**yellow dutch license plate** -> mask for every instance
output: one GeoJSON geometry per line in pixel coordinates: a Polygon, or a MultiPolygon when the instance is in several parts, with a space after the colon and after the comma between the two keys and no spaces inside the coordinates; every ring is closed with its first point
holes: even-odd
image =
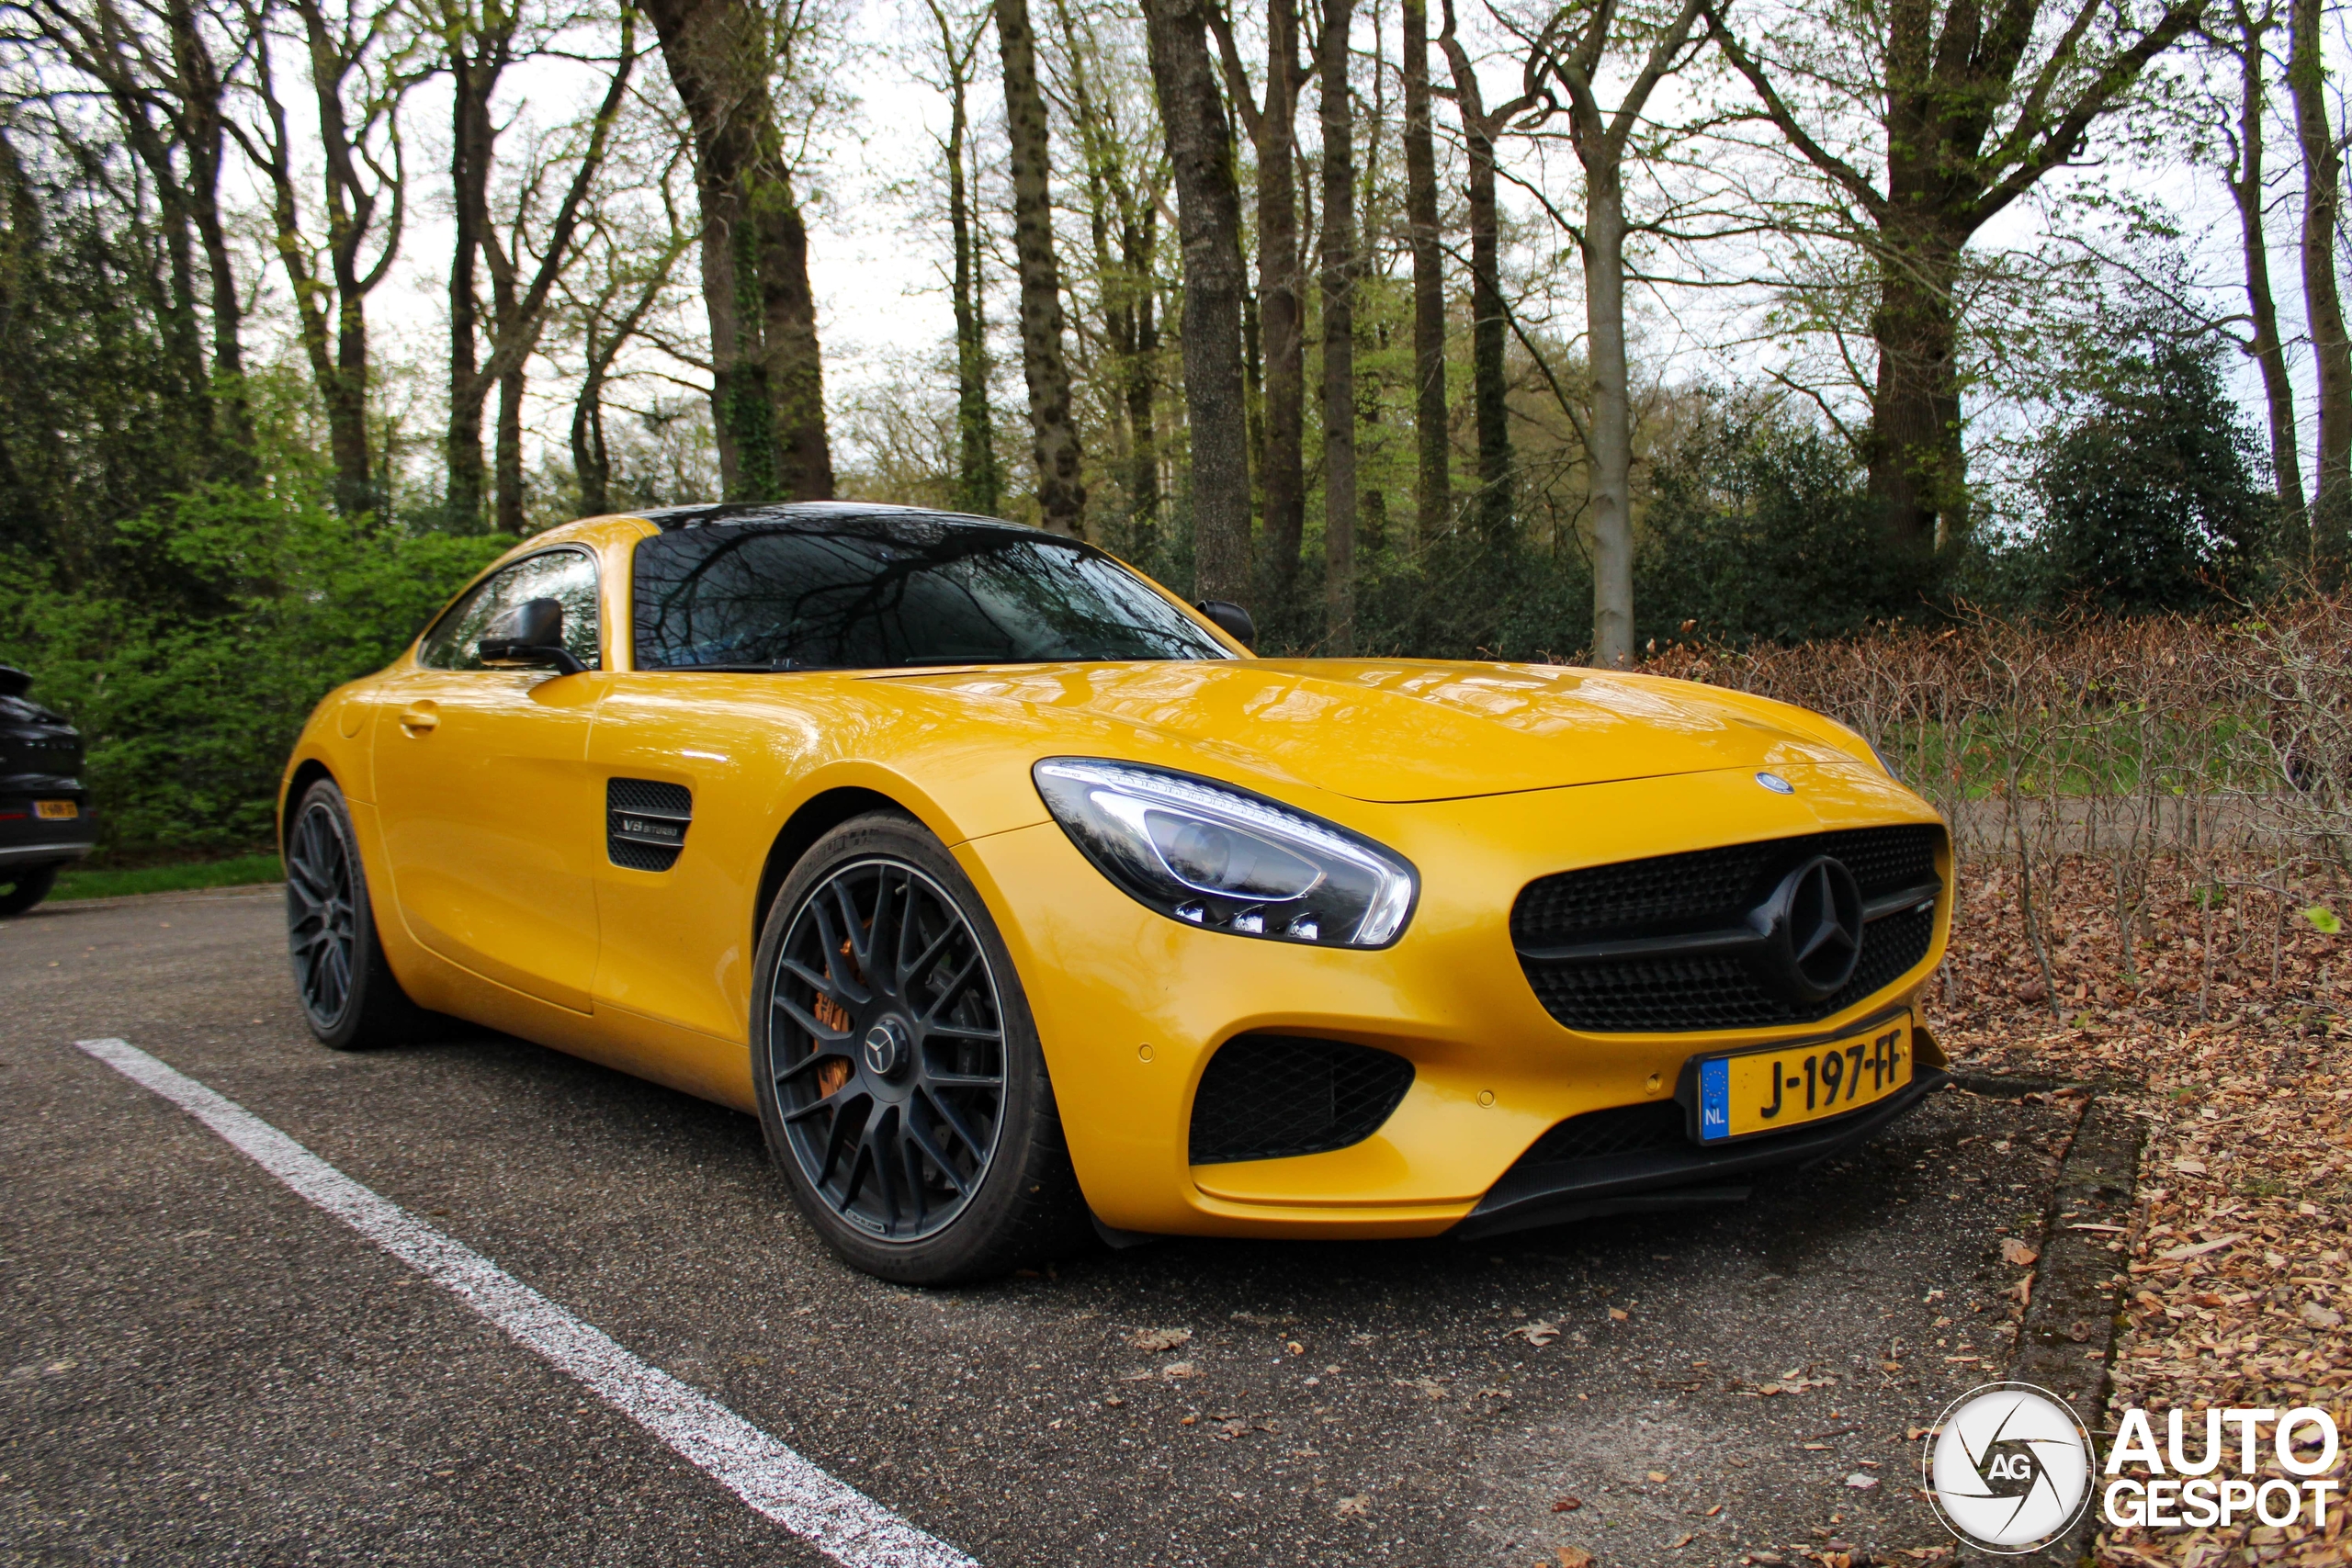
{"type": "Polygon", "coordinates": [[[70,820],[78,818],[78,804],[72,800],[40,800],[35,803],[36,815],[39,818],[70,820]]]}
{"type": "Polygon", "coordinates": [[[1712,1143],[1787,1129],[1859,1109],[1892,1095],[1911,1082],[1913,1075],[1913,1017],[1908,1010],[1855,1033],[1835,1039],[1702,1060],[1698,1074],[1701,1139],[1712,1143]]]}

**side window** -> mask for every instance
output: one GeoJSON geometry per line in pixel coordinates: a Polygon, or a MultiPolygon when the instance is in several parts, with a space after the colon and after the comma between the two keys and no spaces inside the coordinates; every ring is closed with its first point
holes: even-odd
{"type": "Polygon", "coordinates": [[[421,641],[418,659],[423,667],[453,670],[481,670],[476,649],[492,623],[505,612],[536,598],[554,598],[563,605],[563,639],[567,649],[589,669],[600,669],[597,568],[591,557],[575,549],[556,549],[515,562],[478,585],[438,620],[421,641]]]}

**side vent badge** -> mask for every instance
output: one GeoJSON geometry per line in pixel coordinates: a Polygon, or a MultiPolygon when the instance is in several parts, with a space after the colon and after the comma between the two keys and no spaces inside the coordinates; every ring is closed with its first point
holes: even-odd
{"type": "Polygon", "coordinates": [[[612,863],[624,868],[657,872],[670,870],[681,852],[692,815],[692,795],[685,787],[673,784],[614,777],[607,784],[607,852],[612,863]]]}

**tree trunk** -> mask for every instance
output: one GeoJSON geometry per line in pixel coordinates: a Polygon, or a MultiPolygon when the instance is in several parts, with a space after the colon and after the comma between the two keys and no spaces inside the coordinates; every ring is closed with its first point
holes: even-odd
{"type": "Polygon", "coordinates": [[[506,372],[499,378],[500,397],[497,427],[495,471],[495,522],[499,532],[519,536],[526,531],[521,434],[521,410],[525,381],[524,372],[518,367],[506,372]]]}
{"type": "Polygon", "coordinates": [[[1324,465],[1327,640],[1331,653],[1343,657],[1352,652],[1355,535],[1358,518],[1353,299],[1358,263],[1349,51],[1353,0],[1326,0],[1323,7],[1319,105],[1323,143],[1322,270],[1324,465]]]}
{"type": "Polygon", "coordinates": [[[1631,419],[1623,302],[1623,246],[1625,229],[1621,164],[1611,159],[1587,168],[1584,248],[1590,393],[1589,430],[1591,473],[1589,487],[1594,547],[1592,662],[1607,670],[1631,667],[1634,640],[1630,502],[1631,419]]]}
{"type": "Polygon", "coordinates": [[[1070,411],[1069,377],[1064,355],[1060,278],[1054,242],[1049,186],[1050,161],[1046,109],[1036,76],[1034,39],[1026,0],[994,0],[1004,85],[1020,288],[1021,334],[1042,521],[1050,531],[1083,537],[1085,494],[1080,477],[1080,446],[1070,411]]]}
{"type": "Polygon", "coordinates": [[[2291,49],[2288,74],[2305,175],[2301,250],[2307,319],[2316,363],[2319,400],[2317,465],[2310,526],[2312,564],[2324,575],[2333,576],[2343,565],[2346,550],[2348,513],[2352,513],[2352,357],[2337,282],[2335,244],[2340,219],[2342,153],[2328,111],[2322,37],[2324,0],[2291,0],[2291,49]]]}
{"type": "Polygon", "coordinates": [[[2264,73],[2267,37],[2276,14],[2267,10],[2258,20],[2240,6],[2235,19],[2236,36],[2228,43],[2241,68],[2237,130],[2238,159],[2227,180],[2240,220],[2245,286],[2254,333],[2245,352],[2256,361],[2264,386],[2274,482],[2289,528],[2300,536],[2307,527],[2292,383],[2278,331],[2274,294],[2267,265],[2268,247],[2265,212],[2267,197],[2264,174],[2267,93],[2264,73]]]}
{"type": "Polygon", "coordinates": [[[1884,251],[1879,262],[1879,306],[1869,325],[1879,352],[1879,381],[1870,421],[1870,487],[1893,550],[1924,556],[1964,532],[1969,517],[1969,469],[1959,435],[1959,343],[1952,321],[1952,286],[1959,276],[1959,242],[1926,223],[1905,221],[1899,210],[1878,227],[1884,251]]]}
{"type": "Polygon", "coordinates": [[[1268,0],[1267,83],[1256,144],[1258,313],[1264,370],[1263,511],[1266,544],[1278,603],[1288,602],[1297,574],[1303,540],[1305,502],[1304,450],[1305,368],[1303,257],[1296,180],[1296,124],[1299,70],[1295,0],[1268,0]]]}
{"type": "Polygon", "coordinates": [[[1176,189],[1184,288],[1182,334],[1190,438],[1196,594],[1247,604],[1250,597],[1250,482],[1240,337],[1243,272],[1239,244],[1240,217],[1231,133],[1207,45],[1202,0],[1145,0],[1151,71],[1160,106],[1176,189]]]}
{"type": "Polygon", "coordinates": [[[1136,288],[1134,352],[1128,358],[1125,398],[1130,434],[1130,470],[1128,484],[1135,549],[1148,558],[1155,547],[1161,499],[1157,423],[1157,360],[1160,341],[1151,275],[1151,253],[1155,249],[1157,208],[1147,209],[1139,247],[1130,255],[1131,276],[1136,288]]]}
{"type": "Polygon", "coordinates": [[[449,62],[453,85],[451,173],[455,233],[448,291],[450,331],[447,426],[444,436],[446,525],[456,532],[473,533],[480,528],[490,481],[482,439],[482,424],[490,381],[481,374],[478,357],[480,296],[477,275],[479,254],[490,224],[487,195],[495,136],[489,106],[504,62],[494,44],[484,59],[471,53],[469,40],[461,36],[451,44],[449,62]]]}
{"type": "Polygon", "coordinates": [[[955,504],[963,511],[983,515],[996,515],[1001,505],[1001,485],[995,455],[992,415],[989,400],[989,363],[984,313],[982,260],[974,229],[966,164],[969,141],[967,90],[969,56],[957,54],[955,37],[942,17],[941,32],[951,84],[951,124],[945,146],[953,265],[953,306],[956,361],[958,449],[955,504]]]}
{"type": "Polygon", "coordinates": [[[1418,462],[1415,547],[1436,537],[1447,527],[1451,512],[1450,434],[1445,379],[1446,312],[1442,262],[1442,237],[1430,86],[1426,0],[1403,0],[1403,62],[1405,77],[1404,146],[1407,214],[1413,264],[1416,445],[1418,462]]]}
{"type": "Polygon", "coordinates": [[[571,446],[574,472],[579,486],[581,513],[584,516],[603,515],[610,511],[610,457],[604,427],[602,393],[610,353],[600,353],[599,336],[592,321],[584,336],[587,366],[574,406],[571,428],[571,446]]]}
{"type": "Polygon", "coordinates": [[[1500,288],[1495,134],[1500,115],[1487,116],[1474,67],[1468,56],[1449,32],[1445,39],[1468,156],[1466,197],[1472,266],[1473,362],[1473,406],[1477,436],[1479,487],[1467,511],[1482,537],[1492,546],[1508,542],[1514,526],[1513,461],[1508,423],[1507,309],[1500,288]]]}
{"type": "Polygon", "coordinates": [[[774,435],[778,462],[777,487],[782,498],[797,501],[831,500],[835,491],[823,395],[821,351],[816,329],[814,294],[808,270],[807,229],[789,172],[778,166],[772,139],[759,166],[753,202],[760,235],[761,296],[766,385],[774,404],[774,435]]]}
{"type": "MultiPolygon", "coordinates": [[[[778,448],[783,415],[770,380],[775,363],[768,342],[771,288],[763,265],[771,255],[788,264],[791,250],[784,231],[797,227],[797,211],[786,190],[770,197],[769,187],[781,183],[781,171],[771,167],[776,144],[769,89],[770,57],[763,17],[747,0],[646,0],[670,75],[692,123],[695,142],[697,191],[703,223],[703,290],[711,342],[714,425],[727,500],[759,502],[786,498],[787,458],[778,448]]],[[[821,422],[821,387],[812,404],[804,387],[795,389],[794,431],[812,414],[821,422]]],[[[774,290],[777,315],[786,314],[791,290],[788,279],[774,290]]],[[[814,352],[813,329],[795,349],[814,352]]]]}

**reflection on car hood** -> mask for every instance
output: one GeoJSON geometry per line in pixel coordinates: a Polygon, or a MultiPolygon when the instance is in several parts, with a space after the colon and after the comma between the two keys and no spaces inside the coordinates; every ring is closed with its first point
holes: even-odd
{"type": "Polygon", "coordinates": [[[1118,721],[1253,768],[1354,798],[1381,803],[1445,799],[1730,768],[1857,761],[1851,753],[1794,726],[1808,722],[1793,710],[1690,682],[1556,666],[1364,660],[1260,660],[976,669],[893,679],[977,703],[1013,703],[1042,716],[1060,711],[1118,721]]]}

